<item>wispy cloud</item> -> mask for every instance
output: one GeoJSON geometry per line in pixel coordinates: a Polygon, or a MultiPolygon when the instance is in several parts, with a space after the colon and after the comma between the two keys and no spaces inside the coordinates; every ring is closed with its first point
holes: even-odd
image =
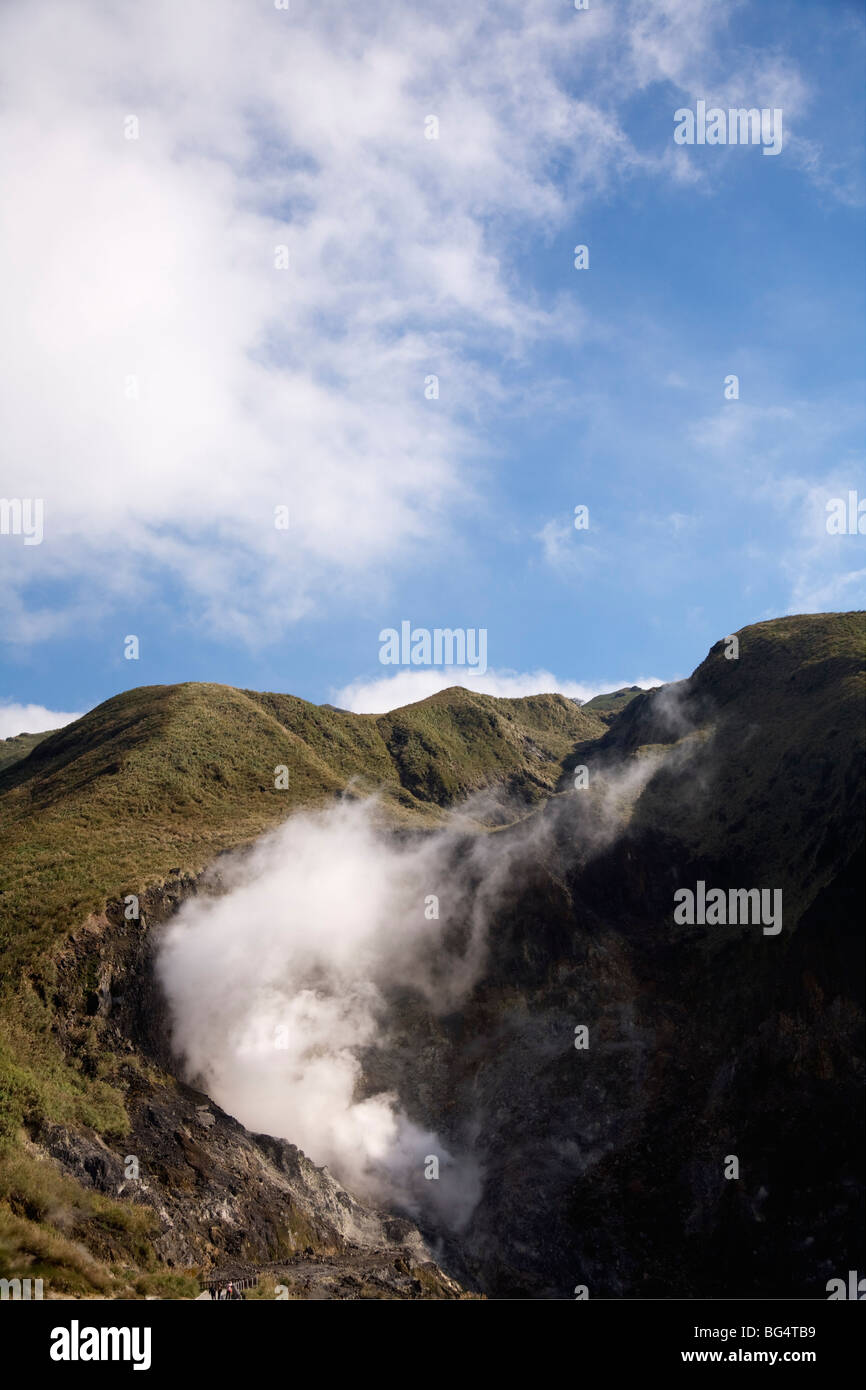
{"type": "Polygon", "coordinates": [[[37,704],[25,704],[0,700],[0,738],[5,739],[23,733],[39,733],[59,728],[81,717],[81,712],[74,713],[51,710],[37,704]]]}
{"type": "Polygon", "coordinates": [[[476,693],[511,699],[544,693],[557,693],[583,702],[598,694],[633,685],[648,689],[665,683],[658,678],[648,677],[587,683],[573,680],[562,680],[547,670],[538,670],[530,673],[490,670],[483,675],[474,676],[463,668],[424,669],[400,671],[393,675],[366,680],[358,679],[335,692],[331,703],[358,713],[382,713],[414,703],[449,687],[460,686],[476,693]]]}
{"type": "MultiPolygon", "coordinates": [[[[516,375],[527,393],[546,376],[529,349],[592,324],[589,312],[539,288],[517,266],[528,240],[571,235],[574,210],[642,175],[674,188],[686,172],[672,143],[647,151],[628,129],[630,103],[651,85],[695,83],[727,26],[729,8],[701,2],[634,4],[617,20],[601,5],[582,13],[538,1],[467,7],[451,0],[428,12],[393,0],[369,10],[329,3],[289,12],[224,0],[154,1],[144,7],[83,0],[71,15],[57,4],[3,7],[0,32],[6,218],[0,252],[16,270],[7,288],[4,411],[8,495],[45,497],[45,543],[0,547],[8,636],[23,643],[46,635],[46,624],[20,620],[46,585],[63,585],[71,604],[58,603],[52,629],[75,622],[85,599],[100,613],[167,580],[181,593],[174,616],[249,643],[266,641],[339,595],[391,582],[455,529],[472,486],[471,461],[484,451],[484,422],[516,375]],[[274,508],[288,507],[288,530],[274,527],[274,508]],[[441,379],[438,399],[423,393],[431,374],[441,379]],[[430,115],[438,119],[438,139],[424,138],[430,115]],[[276,247],[286,247],[287,269],[275,266],[276,247]]],[[[769,103],[779,89],[796,110],[808,97],[793,65],[778,62],[759,91],[769,103]]],[[[749,54],[721,61],[749,76],[749,54]]],[[[719,70],[719,90],[734,91],[734,76],[719,70]]]]}
{"type": "Polygon", "coordinates": [[[4,322],[15,325],[3,386],[9,494],[45,497],[46,541],[22,555],[4,546],[0,560],[10,595],[58,578],[87,583],[110,603],[165,575],[180,584],[192,615],[233,636],[258,641],[318,606],[345,583],[379,582],[382,567],[399,567],[439,530],[465,491],[456,465],[471,447],[463,410],[476,413],[497,379],[477,363],[479,351],[512,353],[557,329],[556,316],[515,280],[501,254],[521,226],[556,227],[565,215],[564,167],[569,189],[611,177],[610,144],[625,152],[629,142],[591,102],[570,100],[560,75],[564,57],[585,68],[587,37],[604,26],[597,16],[582,28],[539,5],[469,15],[453,3],[429,15],[396,3],[370,14],[329,4],[295,17],[277,9],[193,0],[181,9],[165,0],[133,8],[99,2],[79,5],[72,21],[11,6],[2,18],[6,219],[1,253],[15,267],[4,322]],[[444,383],[438,401],[424,397],[430,373],[444,383]],[[288,530],[273,525],[277,505],[289,507],[288,530]],[[430,113],[440,121],[437,141],[424,138],[430,113]]]}

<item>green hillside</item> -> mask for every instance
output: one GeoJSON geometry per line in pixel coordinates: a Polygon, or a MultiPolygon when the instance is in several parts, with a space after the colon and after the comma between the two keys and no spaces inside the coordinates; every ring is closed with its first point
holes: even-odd
{"type": "Polygon", "coordinates": [[[608,722],[617,715],[637,696],[643,693],[641,687],[637,686],[621,688],[612,692],[602,693],[583,703],[582,709],[604,719],[608,722]]]}
{"type": "Polygon", "coordinates": [[[291,696],[240,691],[223,685],[191,684],[144,687],[114,697],[69,726],[41,740],[31,753],[0,772],[0,949],[12,974],[72,924],[104,906],[106,899],[163,881],[173,871],[196,874],[220,851],[248,842],[300,807],[320,806],[336,796],[381,794],[385,813],[394,820],[433,825],[450,805],[470,792],[499,782],[528,804],[556,787],[564,759],[578,741],[602,735],[605,725],[556,694],[503,702],[455,688],[385,716],[362,716],[324,709],[291,696]],[[276,768],[288,769],[288,788],[276,789],[276,768]]]}
{"type": "Polygon", "coordinates": [[[23,733],[0,741],[0,771],[15,762],[19,761],[28,755],[38,743],[45,739],[51,731],[33,734],[23,733]]]}

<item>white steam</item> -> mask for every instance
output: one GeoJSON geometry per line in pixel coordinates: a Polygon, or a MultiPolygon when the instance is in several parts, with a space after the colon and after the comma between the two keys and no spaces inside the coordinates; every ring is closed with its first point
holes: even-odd
{"type": "Polygon", "coordinates": [[[481,1192],[481,1175],[469,1139],[448,1144],[407,1112],[415,1085],[427,1089],[448,1044],[436,1035],[441,1016],[461,1009],[486,964],[488,929],[498,910],[544,862],[552,873],[565,876],[611,846],[628,825],[638,800],[661,763],[681,767],[695,748],[681,745],[591,769],[589,789],[556,795],[537,813],[501,805],[495,793],[480,793],[464,804],[444,830],[399,836],[378,827],[376,802],[342,802],[320,813],[296,815],[246,853],[224,857],[210,891],[186,903],[164,935],[157,966],[173,1020],[173,1043],[188,1076],[249,1129],[288,1139],[366,1200],[403,1209],[458,1230],[468,1220],[481,1192]],[[479,822],[506,815],[513,825],[499,832],[479,833],[479,822]],[[416,1037],[411,1020],[423,1015],[433,1032],[416,1037]],[[439,1179],[428,1181],[424,1173],[431,1157],[439,1161],[439,1179]]]}
{"type": "Polygon", "coordinates": [[[343,803],[323,813],[295,816],[246,855],[225,860],[219,876],[225,895],[187,901],[164,937],[158,967],[173,1019],[173,1043],[188,1071],[219,1104],[252,1130],[284,1137],[335,1172],[344,1183],[368,1198],[400,1202],[414,1210],[424,1198],[436,1204],[441,1218],[459,1226],[478,1198],[478,1174],[471,1161],[452,1155],[436,1136],[410,1121],[391,1091],[362,1095],[362,1050],[387,1043],[387,992],[402,988],[422,993],[434,1014],[454,1007],[477,976],[484,953],[484,916],[491,885],[471,904],[453,865],[456,835],[446,832],[401,844],[377,831],[373,804],[343,803]],[[458,917],[465,925],[458,948],[444,944],[443,934],[458,917]],[[430,1155],[439,1159],[439,1181],[424,1179],[425,1162],[430,1155]],[[425,916],[425,901],[434,894],[442,904],[439,920],[425,916]]]}

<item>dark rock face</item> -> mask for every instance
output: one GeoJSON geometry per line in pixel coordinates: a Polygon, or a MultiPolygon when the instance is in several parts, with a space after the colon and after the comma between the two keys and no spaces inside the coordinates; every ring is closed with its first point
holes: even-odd
{"type": "Polygon", "coordinates": [[[255,1266],[293,1258],[305,1251],[323,1257],[361,1250],[380,1251],[393,1246],[418,1260],[427,1254],[419,1234],[409,1221],[363,1207],[331,1175],[285,1141],[252,1135],[200,1093],[182,1084],[151,1083],[136,1075],[130,1078],[129,1105],[134,1125],[119,1151],[94,1136],[57,1127],[46,1128],[40,1137],[44,1148],[80,1181],[103,1192],[145,1203],[158,1213],[161,1230],[154,1244],[159,1257],[172,1267],[229,1260],[255,1266]]]}
{"type": "MultiPolygon", "coordinates": [[[[104,918],[88,922],[58,961],[57,1018],[68,1047],[75,1048],[82,1017],[98,1016],[103,1042],[118,1052],[135,1053],[136,1063],[121,1068],[132,1132],[111,1145],[95,1133],[46,1124],[34,1137],[39,1148],[85,1186],[150,1207],[159,1221],[153,1251],[169,1268],[229,1269],[237,1274],[267,1269],[290,1290],[289,1298],[410,1298],[458,1299],[470,1296],[436,1264],[415,1224],[398,1215],[367,1208],[291,1143],[265,1135],[252,1135],[202,1093],[174,1078],[165,1002],[152,968],[160,925],[201,885],[192,879],[175,881],[141,899],[139,920],[126,920],[123,902],[110,903],[104,918]]],[[[109,1235],[102,1254],[113,1255],[109,1235]]]]}
{"type": "MultiPolygon", "coordinates": [[[[863,946],[858,934],[863,912],[860,866],[856,855],[772,958],[765,939],[732,941],[716,950],[666,941],[659,923],[647,924],[645,937],[599,924],[606,868],[596,865],[594,889],[602,898],[579,897],[554,920],[550,893],[540,904],[529,890],[496,929],[491,974],[463,1013],[463,1034],[473,1043],[454,1046],[445,1029],[428,1023],[427,1046],[439,1047],[439,1092],[417,1113],[419,1120],[445,1122],[445,1138],[456,1147],[470,1143],[485,1172],[483,1196],[459,1244],[466,1274],[492,1297],[568,1297],[579,1283],[599,1297],[821,1297],[836,1269],[863,1264],[856,1235],[862,1228],[862,1153],[858,1151],[862,1026],[860,974],[847,971],[863,946]],[[840,929],[837,948],[824,954],[820,942],[829,924],[840,929]],[[589,1049],[573,1047],[574,1027],[589,1026],[589,1049]],[[740,1177],[724,1179],[727,1156],[739,1157],[740,1177]]],[[[408,1077],[402,1089],[405,1100],[425,1094],[408,1077]]],[[[622,863],[606,866],[622,887],[622,863]]]]}
{"type": "Polygon", "coordinates": [[[532,834],[492,927],[485,973],[456,1019],[431,1018],[420,1000],[395,1000],[389,1052],[366,1059],[371,1086],[392,1085],[414,1120],[436,1129],[454,1151],[470,1150],[484,1171],[483,1193],[467,1228],[445,1246],[457,1270],[492,1297],[572,1297],[579,1284],[596,1297],[713,1298],[826,1298],[826,1282],[848,1268],[863,1268],[863,896],[862,707],[859,695],[844,695],[852,663],[802,664],[796,652],[780,653],[746,689],[747,722],[736,671],[715,648],[702,669],[672,695],[637,695],[592,756],[592,776],[613,786],[635,774],[637,790],[617,800],[618,830],[599,833],[611,799],[599,792],[556,799],[542,814],[550,826],[532,834]],[[778,935],[764,934],[761,924],[677,925],[672,894],[699,881],[722,888],[781,887],[785,922],[778,935]],[[575,1027],[588,1027],[588,1048],[575,1048],[575,1027]],[[635,769],[653,758],[647,778],[635,769]]]}

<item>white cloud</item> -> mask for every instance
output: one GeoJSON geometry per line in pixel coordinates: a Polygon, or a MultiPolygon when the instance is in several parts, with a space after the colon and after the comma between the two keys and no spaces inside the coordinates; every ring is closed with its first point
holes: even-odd
{"type": "Polygon", "coordinates": [[[6,5],[0,14],[4,218],[0,254],[9,266],[0,406],[5,417],[6,496],[41,496],[45,504],[45,543],[24,549],[13,536],[0,545],[6,636],[25,643],[61,629],[64,618],[22,610],[22,595],[63,582],[68,628],[86,608],[98,617],[129,595],[149,599],[167,578],[181,588],[175,614],[255,644],[344,592],[386,585],[420,553],[454,541],[449,522],[472,489],[466,461],[483,451],[485,408],[502,399],[501,363],[524,362],[533,343],[588,330],[587,316],[555,297],[540,303],[511,262],[532,237],[560,236],[576,204],[639,172],[676,181],[673,145],[656,154],[638,151],[620,124],[636,91],[699,65],[719,28],[708,4],[640,4],[620,23],[601,7],[580,13],[539,0],[468,7],[450,0],[428,11],[394,0],[369,8],[323,3],[284,10],[223,0],[152,0],[147,6],[84,0],[73,8],[48,0],[38,6],[6,5]],[[424,399],[424,376],[440,375],[440,400],[424,399]],[[274,530],[274,506],[289,505],[290,530],[274,530]],[[439,140],[423,138],[427,115],[440,118],[439,140]],[[278,244],[289,249],[290,269],[273,268],[278,244]],[[123,138],[130,114],[139,120],[139,139],[123,138]]]}
{"type": "Polygon", "coordinates": [[[372,16],[329,4],[298,14],[216,0],[124,6],[92,0],[70,15],[58,5],[5,7],[0,24],[5,219],[0,252],[16,273],[10,278],[2,406],[6,423],[5,494],[44,498],[46,539],[39,547],[0,546],[0,568],[9,597],[7,633],[20,642],[39,635],[15,605],[22,590],[60,579],[106,606],[168,577],[180,583],[190,610],[214,627],[255,643],[308,612],[345,584],[381,583],[381,569],[407,563],[467,492],[457,473],[469,439],[460,414],[501,390],[495,372],[475,366],[476,351],[522,351],[534,338],[572,330],[560,308],[545,310],[515,287],[502,253],[516,226],[559,226],[566,206],[552,162],[565,160],[576,186],[610,179],[610,141],[626,153],[628,141],[590,104],[567,97],[559,68],[566,54],[580,71],[588,37],[604,28],[598,16],[581,30],[537,5],[467,17],[455,3],[431,16],[397,3],[372,16]],[[424,376],[433,371],[444,383],[438,402],[424,399],[424,376]],[[424,119],[434,109],[441,121],[439,141],[424,139],[424,119]],[[274,530],[274,507],[289,505],[290,530],[274,530]],[[274,247],[288,246],[289,270],[274,269],[274,247]],[[138,139],[123,138],[128,115],[139,121],[138,139]]]}
{"type": "MultiPolygon", "coordinates": [[[[626,39],[618,62],[617,77],[631,88],[641,89],[659,83],[671,83],[683,96],[674,105],[693,105],[698,98],[706,101],[708,107],[782,109],[785,161],[799,169],[821,192],[849,205],[862,205],[863,193],[858,146],[849,142],[845,157],[805,132],[814,120],[816,93],[793,61],[779,52],[777,45],[760,45],[752,50],[741,42],[732,21],[738,11],[745,8],[744,0],[732,0],[721,6],[714,0],[632,0],[624,28],[626,39]]],[[[703,150],[677,150],[677,168],[672,175],[712,191],[726,167],[725,157],[706,161],[703,150]]],[[[849,25],[854,43],[862,46],[862,24],[841,13],[833,16],[839,34],[849,25]]],[[[735,160],[740,150],[725,152],[735,160]]]]}
{"type": "Polygon", "coordinates": [[[810,587],[805,579],[799,579],[795,585],[795,596],[787,612],[794,614],[849,610],[863,605],[866,600],[866,567],[841,574],[834,575],[821,584],[814,584],[810,587]]]}
{"type": "Polygon", "coordinates": [[[864,538],[859,534],[830,534],[827,529],[829,503],[836,498],[846,504],[863,471],[863,459],[851,460],[848,467],[837,465],[818,486],[794,477],[785,478],[779,497],[779,505],[785,507],[794,521],[797,542],[784,566],[791,588],[788,613],[806,613],[861,608],[866,604],[866,570],[863,566],[864,538]]]}
{"type": "MultiPolygon", "coordinates": [[[[540,542],[545,563],[564,574],[584,573],[601,564],[603,558],[599,550],[588,537],[587,529],[575,530],[574,518],[550,518],[533,538],[540,542]]],[[[597,530],[590,513],[590,528],[597,530]]]]}
{"type": "Polygon", "coordinates": [[[735,447],[753,446],[770,430],[797,427],[802,413],[797,411],[793,405],[753,406],[738,400],[731,400],[714,414],[693,422],[687,429],[687,439],[695,446],[722,454],[735,447]]]}
{"type": "Polygon", "coordinates": [[[81,712],[73,713],[51,710],[36,704],[23,704],[0,700],[0,738],[5,739],[21,733],[38,733],[60,728],[81,717],[81,712]]]}
{"type": "Polygon", "coordinates": [[[541,693],[558,693],[584,702],[595,695],[638,684],[644,690],[664,684],[657,677],[588,683],[571,680],[561,680],[550,672],[542,669],[531,673],[489,670],[483,675],[474,676],[464,668],[425,668],[421,670],[400,670],[396,674],[370,680],[359,679],[346,685],[332,696],[331,703],[358,713],[383,713],[422,700],[439,691],[457,685],[477,693],[504,698],[518,698],[541,693]]]}

